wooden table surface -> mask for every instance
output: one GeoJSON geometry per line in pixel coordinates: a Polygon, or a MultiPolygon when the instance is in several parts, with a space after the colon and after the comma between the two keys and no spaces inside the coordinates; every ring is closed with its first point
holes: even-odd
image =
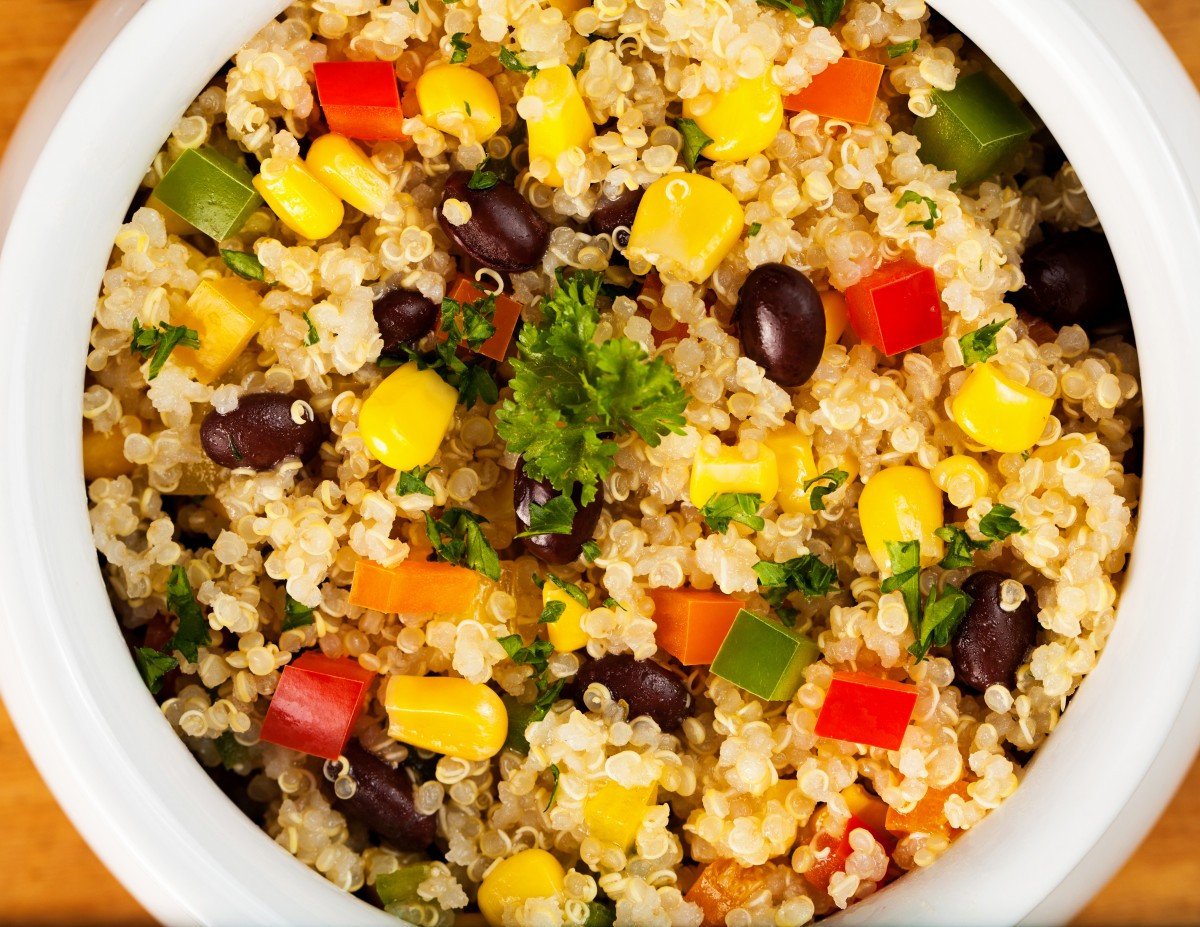
{"type": "MultiPolygon", "coordinates": [[[[0,705],[0,858],[0,924],[154,924],[148,915],[108,873],[71,826],[40,779],[0,705]]],[[[1200,765],[1199,761],[1146,842],[1077,920],[1079,925],[1200,924],[1200,765]]],[[[93,0],[0,0],[0,22],[5,23],[6,38],[0,46],[0,150],[6,143],[25,103],[68,34],[92,5],[93,0]]],[[[1197,0],[1141,0],[1185,62],[1194,78],[1200,83],[1200,23],[1197,0]]]]}

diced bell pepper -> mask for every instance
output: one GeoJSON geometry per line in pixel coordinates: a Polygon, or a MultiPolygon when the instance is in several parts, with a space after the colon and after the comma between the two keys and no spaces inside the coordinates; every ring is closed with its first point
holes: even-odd
{"type": "Polygon", "coordinates": [[[783,511],[790,514],[814,514],[810,500],[812,487],[805,488],[806,481],[813,479],[820,474],[813,455],[811,439],[791,423],[770,433],[764,441],[765,445],[774,452],[777,462],[780,487],[776,499],[783,511]]]}
{"type": "Polygon", "coordinates": [[[336,659],[311,651],[302,654],[284,668],[262,724],[261,740],[329,760],[336,760],[342,753],[353,727],[365,704],[369,687],[376,675],[350,659],[336,659]]]}
{"type": "Polygon", "coordinates": [[[581,621],[588,609],[555,583],[547,580],[542,589],[544,606],[554,602],[563,603],[564,610],[556,621],[545,625],[547,637],[557,652],[571,652],[585,647],[590,639],[589,635],[581,628],[581,621]]]}
{"type": "Polygon", "coordinates": [[[591,5],[590,0],[546,0],[549,6],[560,11],[565,20],[569,21],[577,13],[581,10],[591,5]]]}
{"type": "Polygon", "coordinates": [[[641,261],[652,265],[659,271],[693,283],[701,283],[709,277],[740,238],[744,228],[744,212],[733,193],[716,181],[703,175],[692,173],[675,173],[654,182],[646,191],[636,213],[625,254],[632,261],[641,261]]]}
{"type": "Polygon", "coordinates": [[[349,599],[351,605],[393,614],[434,614],[464,616],[471,614],[477,602],[481,586],[480,573],[448,563],[408,560],[387,568],[366,559],[356,562],[349,599]]]}
{"type": "Polygon", "coordinates": [[[847,303],[844,295],[836,290],[821,291],[821,298],[823,306],[826,324],[826,333],[825,344],[826,348],[839,342],[849,323],[849,317],[847,303]]]}
{"type": "Polygon", "coordinates": [[[655,606],[656,640],[659,645],[686,666],[711,664],[743,604],[740,600],[714,590],[705,591],[686,588],[679,589],[652,589],[647,591],[655,606]]]}
{"type": "Polygon", "coordinates": [[[394,66],[387,61],[358,61],[354,62],[318,62],[313,65],[319,101],[326,121],[331,131],[340,135],[367,140],[404,139],[402,111],[394,66]]]}
{"type": "MultiPolygon", "coordinates": [[[[85,422],[83,429],[82,446],[84,479],[90,481],[101,478],[111,479],[132,473],[136,466],[126,458],[123,451],[127,432],[123,430],[119,423],[107,432],[97,432],[89,422],[85,422]]],[[[134,431],[141,432],[141,423],[136,421],[134,431]]]]}
{"type": "Polygon", "coordinates": [[[452,421],[459,394],[432,369],[420,369],[415,361],[399,366],[363,402],[359,420],[359,428],[368,452],[376,459],[395,470],[406,471],[428,464],[436,454],[452,421]]]}
{"type": "Polygon", "coordinates": [[[202,460],[186,461],[180,464],[180,474],[179,481],[172,490],[163,492],[164,495],[182,496],[199,496],[212,494],[221,480],[222,468],[206,457],[202,460]]]}
{"type": "Polygon", "coordinates": [[[613,781],[608,781],[586,800],[584,808],[584,821],[588,834],[603,842],[628,850],[633,844],[644,817],[657,800],[657,783],[633,788],[624,787],[613,781]]]}
{"type": "Polygon", "coordinates": [[[348,138],[335,134],[328,134],[316,139],[311,145],[305,162],[311,173],[336,195],[364,214],[379,217],[390,200],[390,185],[387,178],[375,167],[362,149],[348,138]]]}
{"type": "Polygon", "coordinates": [[[207,385],[218,379],[231,367],[266,321],[268,314],[262,307],[258,294],[246,283],[232,276],[201,282],[173,323],[196,330],[200,344],[199,348],[176,347],[171,358],[180,366],[193,369],[197,380],[207,385]]]}
{"type": "Polygon", "coordinates": [[[816,736],[892,750],[899,750],[916,703],[918,692],[917,686],[872,676],[860,672],[850,673],[835,673],[818,717],[815,729],[816,736]]]}
{"type": "MultiPolygon", "coordinates": [[[[516,325],[521,315],[522,305],[510,296],[502,293],[495,297],[495,309],[492,322],[496,330],[494,334],[480,346],[476,353],[500,362],[505,359],[516,325]]],[[[459,277],[449,292],[449,298],[460,303],[468,303],[477,301],[487,295],[469,277],[459,277]]]]}
{"type": "Polygon", "coordinates": [[[556,161],[560,155],[574,148],[587,150],[588,144],[595,136],[595,128],[570,68],[565,65],[560,65],[536,73],[526,84],[523,95],[541,98],[545,111],[540,118],[527,120],[529,163],[542,159],[548,162],[551,170],[542,182],[549,186],[561,187],[564,183],[556,161]]]}
{"type": "Polygon", "coordinates": [[[815,76],[806,88],[784,98],[784,107],[789,111],[807,111],[822,117],[854,124],[869,124],[885,69],[883,65],[866,60],[843,57],[815,76]]]}
{"type": "Polygon", "coordinates": [[[734,909],[743,907],[768,887],[769,868],[765,866],[745,867],[730,859],[718,859],[706,865],[685,896],[685,901],[700,906],[702,913],[701,927],[725,927],[727,915],[734,909]]]}
{"type": "Polygon", "coordinates": [[[340,226],[344,218],[344,210],[341,200],[315,176],[299,158],[269,158],[262,163],[260,173],[252,182],[279,220],[301,238],[317,241],[332,235],[340,226]]]}
{"type": "Polygon", "coordinates": [[[945,805],[950,797],[957,795],[964,800],[969,800],[968,783],[964,780],[960,780],[946,789],[929,789],[913,809],[905,814],[889,807],[887,811],[885,825],[888,831],[902,835],[921,833],[943,836],[948,836],[952,828],[946,819],[944,811],[945,805]]]}
{"type": "Polygon", "coordinates": [[[895,841],[885,825],[890,806],[877,797],[871,794],[861,784],[855,783],[843,789],[840,793],[845,800],[853,818],[870,831],[873,837],[890,852],[895,847],[895,841]]]}
{"type": "Polygon", "coordinates": [[[486,875],[479,887],[477,900],[480,910],[489,927],[503,927],[505,908],[522,905],[529,898],[551,898],[563,895],[565,875],[564,869],[554,856],[542,849],[526,849],[500,862],[486,875]]]}
{"type": "Polygon", "coordinates": [[[508,734],[508,721],[506,709],[498,694],[486,685],[455,677],[394,675],[389,678],[385,693],[385,706],[389,720],[388,734],[395,740],[423,749],[472,761],[489,759],[502,749],[508,734]]]}
{"type": "Polygon", "coordinates": [[[430,875],[431,867],[427,862],[411,865],[403,866],[392,872],[379,875],[375,882],[375,888],[380,900],[383,905],[412,903],[419,900],[418,887],[430,875]]]}
{"type": "Polygon", "coordinates": [[[692,504],[697,508],[703,507],[714,495],[728,493],[757,493],[765,504],[774,499],[779,489],[779,473],[775,452],[764,443],[759,443],[757,455],[749,461],[744,457],[740,448],[724,446],[714,455],[707,453],[702,442],[694,457],[690,479],[689,493],[692,504]]]}
{"type": "Polygon", "coordinates": [[[818,645],[808,637],[773,620],[759,616],[747,610],[742,610],[737,615],[711,666],[713,674],[767,701],[782,701],[791,699],[804,680],[804,670],[821,656],[818,645]]]}
{"type": "Polygon", "coordinates": [[[229,159],[210,148],[186,149],[162,178],[153,192],[153,198],[173,212],[185,222],[219,242],[237,233],[262,202],[253,185],[252,175],[244,166],[229,159]]]}
{"type": "Polygon", "coordinates": [[[984,363],[973,366],[951,403],[951,415],[972,441],[989,449],[1003,453],[1019,453],[1030,449],[1040,440],[1052,413],[1055,400],[1010,379],[993,363],[984,363]]]}
{"type": "Polygon", "coordinates": [[[481,74],[464,65],[448,64],[434,67],[424,72],[416,82],[416,94],[422,116],[428,124],[465,142],[483,143],[497,132],[501,124],[500,104],[496,90],[490,81],[481,74]]]}
{"type": "Polygon", "coordinates": [[[782,95],[768,68],[761,76],[754,78],[739,78],[733,87],[717,93],[704,93],[683,102],[683,115],[692,120],[712,141],[700,152],[704,157],[719,161],[742,161],[765,150],[776,137],[783,125],[784,115],[782,95]]]}
{"type": "Polygon", "coordinates": [[[863,280],[847,289],[845,294],[850,322],[860,340],[891,356],[912,349],[942,336],[944,332],[940,296],[932,269],[906,259],[885,265],[863,280]]]}
{"type": "Polygon", "coordinates": [[[943,496],[928,472],[922,468],[909,466],[892,466],[879,471],[868,480],[859,498],[858,509],[860,522],[867,547],[881,571],[886,574],[892,572],[887,542],[916,541],[920,543],[922,565],[931,565],[941,559],[944,553],[944,543],[934,532],[944,524],[943,496]]]}

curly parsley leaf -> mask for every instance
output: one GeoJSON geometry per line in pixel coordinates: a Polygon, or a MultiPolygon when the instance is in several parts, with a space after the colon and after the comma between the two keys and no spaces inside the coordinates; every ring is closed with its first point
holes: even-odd
{"type": "Polygon", "coordinates": [[[458,64],[466,61],[471,45],[465,41],[465,32],[459,32],[451,35],[451,44],[453,51],[450,60],[450,64],[458,64]]]}
{"type": "Polygon", "coordinates": [[[683,140],[682,154],[684,162],[690,171],[694,171],[702,150],[714,141],[699,126],[694,120],[687,118],[681,118],[676,121],[675,126],[682,136],[683,140]]]}
{"type": "Polygon", "coordinates": [[[847,471],[840,469],[831,469],[803,483],[801,487],[805,490],[811,489],[809,500],[810,507],[815,511],[824,511],[826,508],[824,500],[826,496],[835,491],[846,482],[849,476],[847,471]]]}
{"type": "Polygon", "coordinates": [[[431,466],[413,468],[415,469],[408,471],[402,471],[397,473],[395,493],[400,496],[416,493],[429,496],[434,496],[436,492],[427,485],[426,479],[429,474],[438,468],[431,466]]]}
{"type": "Polygon", "coordinates": [[[539,618],[537,623],[542,624],[549,624],[557,622],[562,616],[566,608],[566,603],[561,601],[552,601],[546,604],[539,618]]]}
{"type": "Polygon", "coordinates": [[[590,607],[588,596],[580,587],[552,574],[548,574],[547,578],[571,597],[575,601],[586,609],[590,607]]]}
{"type": "MultiPolygon", "coordinates": [[[[498,175],[494,172],[486,170],[489,159],[485,159],[476,166],[467,184],[469,190],[486,191],[496,186],[499,180],[498,175]]],[[[502,61],[504,53],[502,49],[501,55],[502,61]]]]}
{"type": "Polygon", "coordinates": [[[1013,534],[1026,534],[1028,530],[1014,518],[1015,510],[1007,505],[995,504],[980,521],[979,526],[980,533],[986,537],[994,540],[1001,541],[1013,534]]]}
{"type": "Polygon", "coordinates": [[[985,362],[999,352],[996,340],[997,333],[1008,324],[1008,319],[984,326],[961,337],[959,341],[963,356],[965,366],[969,367],[977,363],[985,362]]]}
{"type": "Polygon", "coordinates": [[[945,526],[935,530],[935,535],[946,543],[946,553],[938,564],[945,569],[956,569],[972,566],[975,551],[989,549],[991,542],[987,540],[975,540],[962,528],[954,526],[945,526]]]}
{"type": "Polygon", "coordinates": [[[593,540],[588,540],[582,546],[582,554],[586,562],[591,563],[595,561],[600,556],[601,552],[600,548],[597,542],[593,540]]]}
{"type": "Polygon", "coordinates": [[[134,650],[134,660],[140,674],[149,691],[153,694],[157,694],[161,689],[165,676],[178,667],[178,663],[174,657],[161,653],[153,648],[139,647],[134,650]]]}
{"type": "Polygon", "coordinates": [[[182,566],[177,565],[172,568],[167,585],[167,606],[169,611],[179,619],[178,629],[166,645],[166,651],[178,650],[192,663],[196,662],[198,655],[198,647],[210,645],[210,631],[208,622],[195,598],[186,573],[182,566]]]}
{"type": "Polygon", "coordinates": [[[896,590],[901,592],[915,635],[919,629],[920,595],[920,546],[918,541],[905,541],[901,542],[889,541],[886,546],[893,574],[881,583],[881,592],[886,593],[896,590]]]}
{"type": "Polygon", "coordinates": [[[911,41],[899,44],[888,45],[886,50],[890,59],[895,59],[915,51],[919,45],[919,39],[913,39],[911,41]]]}
{"type": "Polygon", "coordinates": [[[551,772],[554,784],[547,804],[544,810],[548,812],[555,801],[558,789],[560,774],[559,767],[555,764],[551,764],[549,771],[551,772]]]}
{"type": "Polygon", "coordinates": [[[524,457],[526,473],[534,479],[548,481],[561,493],[570,493],[577,482],[581,485],[581,505],[594,501],[600,480],[611,470],[618,447],[616,439],[633,431],[655,448],[666,433],[682,433],[687,396],[664,357],[650,359],[642,345],[628,338],[610,338],[598,345],[593,338],[600,318],[596,305],[602,281],[596,272],[579,271],[566,281],[560,273],[557,288],[542,302],[542,325],[524,325],[519,338],[517,358],[513,359],[512,396],[497,411],[497,430],[511,453],[524,457]]]}
{"type": "Polygon", "coordinates": [[[308,331],[304,342],[305,346],[311,346],[317,344],[320,339],[320,334],[306,311],[302,316],[308,327],[308,331]]]}
{"type": "Polygon", "coordinates": [[[244,279],[260,282],[265,282],[265,270],[258,258],[252,253],[221,249],[220,255],[225,265],[238,276],[244,279]]]}
{"type": "Polygon", "coordinates": [[[838,579],[836,569],[811,553],[780,563],[760,560],[753,568],[758,578],[758,582],[764,596],[772,606],[778,608],[790,592],[800,592],[807,598],[815,598],[827,595],[836,588],[838,579]]]}
{"type": "Polygon", "coordinates": [[[846,0],[808,0],[799,4],[793,3],[788,0],[758,0],[759,5],[787,11],[797,16],[809,16],[816,26],[832,27],[840,16],[846,0]]]}
{"type": "Polygon", "coordinates": [[[940,213],[936,200],[908,189],[897,201],[896,206],[901,209],[910,204],[924,204],[928,211],[928,218],[923,220],[919,219],[907,222],[909,227],[920,226],[928,230],[933,230],[940,213]]]}
{"type": "Polygon", "coordinates": [[[481,516],[461,508],[451,508],[444,511],[441,517],[436,520],[429,512],[425,513],[427,534],[436,555],[444,561],[472,569],[495,581],[500,579],[499,557],[483,534],[480,525],[487,521],[481,516]]]}
{"type": "Polygon", "coordinates": [[[915,641],[908,649],[918,662],[924,659],[929,649],[934,646],[943,647],[949,644],[951,637],[966,614],[973,600],[971,596],[952,584],[946,583],[940,592],[936,584],[930,590],[918,623],[914,624],[915,641]]]}
{"type": "Polygon", "coordinates": [[[756,514],[764,503],[758,494],[730,493],[713,494],[699,511],[710,530],[721,533],[725,532],[731,522],[736,522],[747,526],[756,531],[762,530],[765,526],[765,520],[756,514]]]}
{"type": "Polygon", "coordinates": [[[538,72],[538,67],[523,64],[517,55],[505,48],[501,48],[499,52],[499,60],[502,66],[508,70],[519,73],[538,72]]]}
{"type": "Polygon", "coordinates": [[[285,610],[281,630],[286,631],[297,628],[309,626],[314,623],[314,608],[306,606],[287,594],[285,601],[285,610]]]}
{"type": "Polygon", "coordinates": [[[179,345],[195,349],[200,348],[200,341],[196,330],[160,322],[158,328],[142,328],[139,319],[135,317],[132,327],[131,353],[140,355],[150,361],[147,379],[152,380],[158,376],[174,348],[179,345]]]}
{"type": "Polygon", "coordinates": [[[560,535],[568,535],[572,532],[573,522],[577,512],[576,506],[567,494],[549,499],[545,505],[529,504],[529,529],[516,534],[515,539],[549,534],[560,535]]]}

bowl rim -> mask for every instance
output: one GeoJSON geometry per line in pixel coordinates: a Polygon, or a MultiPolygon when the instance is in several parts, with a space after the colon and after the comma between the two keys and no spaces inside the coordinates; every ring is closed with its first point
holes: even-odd
{"type": "MultiPolygon", "coordinates": [[[[101,275],[124,210],[165,133],[146,127],[171,125],[225,59],[288,3],[283,0],[217,0],[181,6],[168,0],[104,0],[63,56],[10,146],[0,177],[0,306],[8,307],[10,362],[0,369],[0,410],[15,441],[0,459],[0,484],[27,488],[10,496],[9,528],[0,544],[0,691],[39,770],[86,840],[151,913],[166,923],[397,923],[366,904],[348,904],[345,893],[295,861],[223,797],[147,697],[108,607],[87,524],[78,427],[85,343],[66,344],[55,364],[44,363],[44,314],[69,327],[90,318],[101,275]],[[113,106],[111,89],[161,72],[203,75],[162,86],[136,107],[113,106]],[[96,144],[82,167],[69,144],[74,135],[123,141],[96,144]],[[73,257],[65,270],[53,263],[49,241],[73,257]],[[32,278],[38,267],[55,277],[52,289],[32,278]]],[[[1200,437],[1184,427],[1195,391],[1189,355],[1200,325],[1186,314],[1189,258],[1200,251],[1200,167],[1189,169],[1180,154],[1200,146],[1200,98],[1164,42],[1132,0],[931,0],[1010,76],[1058,136],[1101,214],[1128,289],[1140,348],[1148,427],[1139,534],[1110,648],[1121,648],[1123,660],[1101,659],[1028,772],[1023,787],[939,861],[836,917],[843,923],[1013,923],[1040,912],[1069,918],[1101,871],[1106,876],[1135,846],[1108,852],[1100,864],[1086,862],[1101,838],[1129,840],[1149,828],[1200,741],[1200,699],[1188,695],[1200,661],[1200,622],[1172,591],[1170,565],[1200,556],[1200,537],[1187,535],[1200,513],[1200,494],[1186,493],[1187,462],[1200,457],[1200,437]],[[1000,845],[1023,838],[1036,819],[1038,846],[1004,854],[1000,845]],[[1094,734],[1107,727],[1121,729],[1124,749],[1114,751],[1094,734]],[[1158,672],[1147,678],[1136,669],[1151,654],[1158,672]],[[1166,627],[1172,636],[1165,654],[1153,631],[1166,627]],[[1067,777],[1064,770],[1080,764],[1089,774],[1067,777]],[[1144,705],[1165,705],[1168,709],[1150,716],[1144,705]]]]}

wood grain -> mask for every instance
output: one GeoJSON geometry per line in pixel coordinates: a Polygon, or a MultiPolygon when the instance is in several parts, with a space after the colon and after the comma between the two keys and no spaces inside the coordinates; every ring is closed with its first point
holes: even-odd
{"type": "MultiPolygon", "coordinates": [[[[119,885],[92,854],[54,802],[21,745],[6,714],[0,706],[0,859],[0,924],[153,924],[152,919],[119,885]]],[[[1143,846],[1078,919],[1077,925],[1179,925],[1200,923],[1200,763],[1196,763],[1178,795],[1143,846]]],[[[91,0],[0,0],[0,22],[5,23],[5,37],[0,46],[0,149],[5,145],[28,97],[66,37],[92,5],[91,0]]],[[[1142,0],[1145,6],[1183,59],[1193,78],[1200,81],[1200,25],[1196,0],[1142,0]]]]}

